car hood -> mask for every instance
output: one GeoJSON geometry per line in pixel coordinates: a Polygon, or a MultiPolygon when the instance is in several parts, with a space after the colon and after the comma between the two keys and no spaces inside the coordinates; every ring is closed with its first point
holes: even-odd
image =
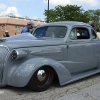
{"type": "Polygon", "coordinates": [[[37,38],[32,35],[33,34],[27,33],[22,33],[24,34],[20,34],[8,37],[2,39],[6,39],[4,40],[9,41],[21,40],[25,40],[26,38],[26,40],[31,39],[35,39],[37,38]]]}
{"type": "Polygon", "coordinates": [[[1,40],[0,41],[0,45],[4,45],[11,48],[16,48],[25,47],[40,46],[46,46],[59,45],[64,44],[64,40],[63,39],[49,38],[37,38],[32,35],[33,34],[27,33],[23,33],[25,34],[20,34],[13,36],[4,38],[1,40]]]}

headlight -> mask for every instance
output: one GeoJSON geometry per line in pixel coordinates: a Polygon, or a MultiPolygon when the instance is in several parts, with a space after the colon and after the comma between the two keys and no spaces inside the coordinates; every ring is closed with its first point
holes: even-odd
{"type": "Polygon", "coordinates": [[[11,57],[12,55],[12,59],[16,59],[18,56],[18,51],[17,53],[15,49],[14,52],[13,50],[11,57]]]}
{"type": "Polygon", "coordinates": [[[12,59],[19,60],[19,59],[23,59],[27,57],[27,53],[24,51],[20,50],[16,49],[18,50],[13,50],[11,55],[12,59]]]}

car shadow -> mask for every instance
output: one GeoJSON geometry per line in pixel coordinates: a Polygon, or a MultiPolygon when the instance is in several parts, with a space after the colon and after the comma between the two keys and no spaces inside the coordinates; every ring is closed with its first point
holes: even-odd
{"type": "MultiPolygon", "coordinates": [[[[29,89],[27,86],[23,87],[18,87],[8,86],[8,85],[0,89],[5,91],[6,90],[10,91],[19,95],[22,95],[26,93],[40,93],[29,89]]],[[[54,88],[60,87],[59,83],[57,78],[55,78],[52,84],[49,89],[50,90],[54,88]]]]}

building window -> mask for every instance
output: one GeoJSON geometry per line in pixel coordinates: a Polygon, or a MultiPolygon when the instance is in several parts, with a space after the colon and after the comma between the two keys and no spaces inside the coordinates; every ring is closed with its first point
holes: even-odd
{"type": "Polygon", "coordinates": [[[4,28],[3,24],[1,27],[2,31],[4,28]]]}
{"type": "Polygon", "coordinates": [[[16,31],[17,30],[20,30],[20,26],[15,26],[16,31]]]}

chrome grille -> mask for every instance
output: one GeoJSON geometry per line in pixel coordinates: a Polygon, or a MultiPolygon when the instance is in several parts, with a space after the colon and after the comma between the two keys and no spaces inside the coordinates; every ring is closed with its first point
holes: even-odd
{"type": "Polygon", "coordinates": [[[0,46],[0,82],[1,84],[3,72],[4,68],[4,62],[8,51],[6,47],[0,46]]]}

